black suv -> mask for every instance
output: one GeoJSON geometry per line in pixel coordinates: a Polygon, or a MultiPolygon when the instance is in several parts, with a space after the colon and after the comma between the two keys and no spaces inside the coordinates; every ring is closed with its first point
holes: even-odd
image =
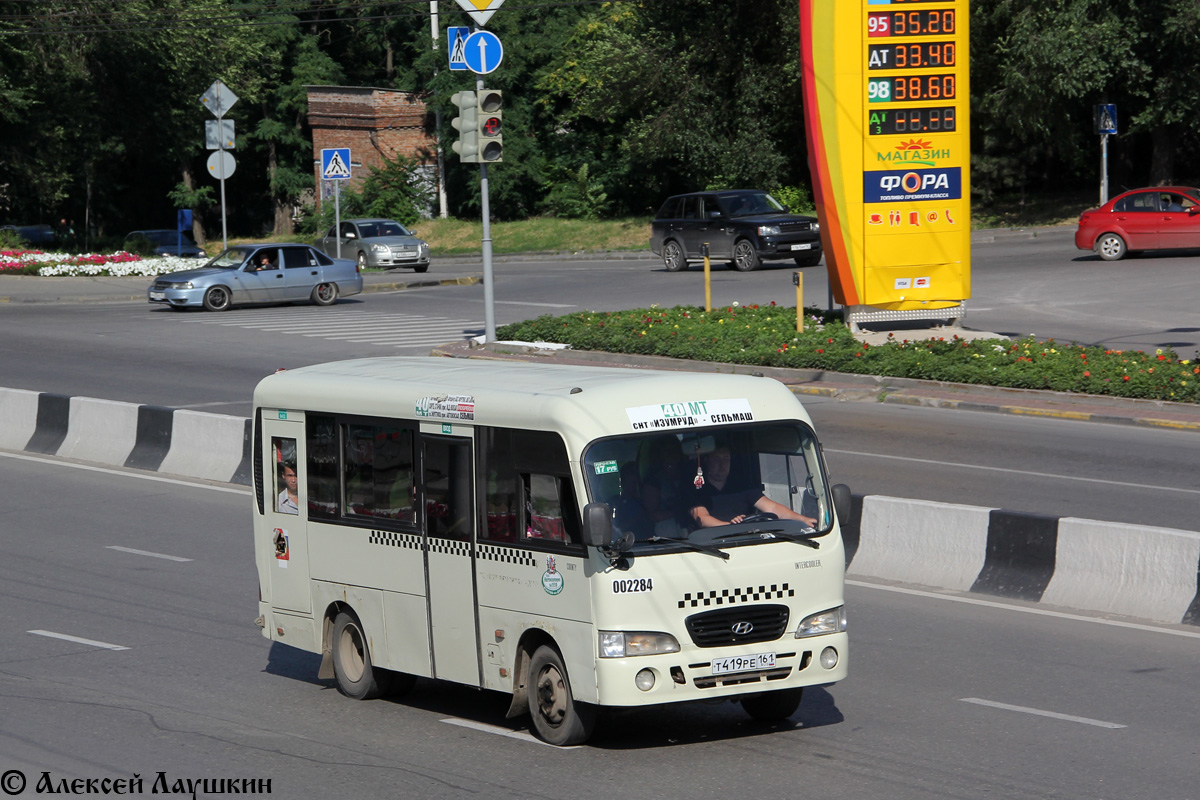
{"type": "Polygon", "coordinates": [[[689,261],[703,259],[701,245],[708,243],[710,259],[728,261],[740,271],[756,270],[763,260],[791,258],[801,267],[818,265],[822,256],[818,222],[814,217],[792,214],[768,193],[760,190],[726,190],[673,196],[664,203],[652,223],[651,250],[661,256],[668,271],[685,270],[689,261]]]}

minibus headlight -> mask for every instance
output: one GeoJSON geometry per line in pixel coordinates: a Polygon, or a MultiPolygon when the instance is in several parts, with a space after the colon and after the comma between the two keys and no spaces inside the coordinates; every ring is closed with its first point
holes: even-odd
{"type": "Polygon", "coordinates": [[[630,656],[650,655],[679,652],[680,648],[678,641],[667,633],[643,632],[600,631],[599,636],[600,658],[620,658],[630,656]]]}
{"type": "Polygon", "coordinates": [[[802,619],[797,628],[794,638],[802,638],[846,631],[847,621],[844,606],[811,615],[802,619]]]}

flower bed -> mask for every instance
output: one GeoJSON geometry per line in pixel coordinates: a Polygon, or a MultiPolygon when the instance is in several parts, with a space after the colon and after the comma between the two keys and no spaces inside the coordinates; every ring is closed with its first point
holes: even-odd
{"type": "Polygon", "coordinates": [[[155,276],[161,274],[195,268],[204,262],[200,259],[171,256],[145,258],[136,254],[120,251],[109,254],[80,254],[47,253],[34,250],[24,251],[0,251],[0,274],[21,274],[45,276],[155,276]]]}
{"type": "Polygon", "coordinates": [[[805,314],[805,332],[795,332],[795,309],[771,305],[729,306],[708,312],[696,307],[656,308],[615,312],[583,312],[560,317],[547,316],[501,327],[496,333],[501,340],[542,341],[567,344],[577,348],[732,363],[827,370],[993,386],[1037,389],[1200,403],[1200,366],[1166,349],[1151,354],[1041,341],[1035,338],[963,340],[956,336],[914,341],[895,339],[877,347],[858,341],[841,321],[828,321],[812,308],[805,314]]]}

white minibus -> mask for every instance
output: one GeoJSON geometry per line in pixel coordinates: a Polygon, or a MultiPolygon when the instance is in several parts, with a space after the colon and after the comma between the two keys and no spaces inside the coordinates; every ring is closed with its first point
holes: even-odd
{"type": "Polygon", "coordinates": [[[754,718],[777,721],[797,711],[803,687],[833,684],[847,675],[847,633],[843,602],[845,558],[838,520],[850,511],[850,490],[830,485],[818,440],[803,406],[781,382],[762,377],[425,357],[351,360],[279,372],[260,381],[253,396],[254,544],[260,591],[258,623],[267,639],[323,655],[318,677],[335,679],[343,694],[362,700],[409,689],[418,675],[511,694],[510,717],[530,713],[534,735],[554,745],[586,741],[599,710],[722,698],[736,701],[754,718]]]}

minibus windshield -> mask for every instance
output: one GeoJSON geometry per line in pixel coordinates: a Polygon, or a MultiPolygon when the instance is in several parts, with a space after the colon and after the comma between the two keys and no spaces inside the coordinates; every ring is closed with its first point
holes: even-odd
{"type": "Polygon", "coordinates": [[[672,433],[645,433],[595,441],[585,452],[583,467],[591,502],[606,502],[613,510],[613,526],[618,535],[632,534],[634,551],[648,554],[669,549],[673,539],[711,547],[752,545],[784,539],[807,545],[832,529],[833,515],[818,444],[811,428],[799,422],[773,422],[672,433]]]}

